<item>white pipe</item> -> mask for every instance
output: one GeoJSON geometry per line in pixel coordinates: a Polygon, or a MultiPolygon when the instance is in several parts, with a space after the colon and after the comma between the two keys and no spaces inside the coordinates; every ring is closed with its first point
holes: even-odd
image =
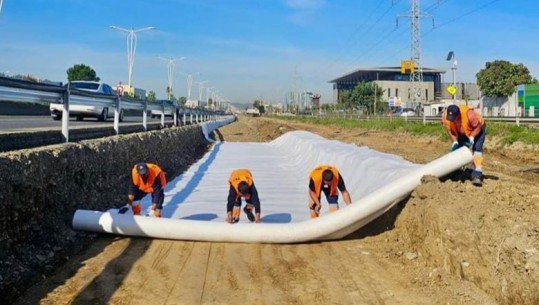
{"type": "Polygon", "coordinates": [[[472,161],[472,155],[469,149],[463,147],[431,162],[390,183],[348,206],[335,212],[316,219],[299,222],[282,224],[264,223],[259,224],[241,223],[233,224],[180,219],[156,218],[123,214],[85,210],[77,210],[73,218],[73,228],[79,230],[135,236],[180,240],[190,240],[224,242],[268,243],[295,243],[316,240],[327,240],[341,238],[353,232],[381,215],[407,196],[419,185],[422,176],[427,175],[442,177],[472,161]]]}

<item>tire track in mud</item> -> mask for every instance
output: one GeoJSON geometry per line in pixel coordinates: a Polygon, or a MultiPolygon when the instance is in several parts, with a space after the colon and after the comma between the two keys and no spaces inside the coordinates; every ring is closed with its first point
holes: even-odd
{"type": "Polygon", "coordinates": [[[111,300],[110,304],[165,304],[168,297],[169,293],[174,287],[176,276],[175,271],[179,267],[181,269],[188,260],[194,247],[194,243],[190,242],[173,242],[166,240],[154,240],[148,248],[148,249],[140,258],[129,272],[128,276],[111,300]]]}
{"type": "MultiPolygon", "coordinates": [[[[210,255],[211,243],[201,242],[192,242],[192,250],[186,257],[186,259],[182,267],[177,270],[174,284],[170,287],[169,294],[165,303],[162,304],[202,304],[201,299],[205,289],[208,257],[210,255]]],[[[167,241],[171,243],[175,241],[167,241]]]]}
{"type": "Polygon", "coordinates": [[[413,304],[437,304],[430,299],[421,297],[422,292],[412,292],[406,283],[401,283],[393,279],[387,278],[387,274],[393,274],[393,270],[388,270],[388,266],[382,266],[379,261],[373,259],[369,251],[360,247],[356,242],[352,250],[343,242],[336,241],[323,244],[323,249],[334,262],[334,268],[324,271],[328,274],[334,273],[331,277],[338,280],[341,284],[340,289],[346,292],[353,301],[357,304],[403,304],[403,300],[411,299],[414,300],[413,304]]]}

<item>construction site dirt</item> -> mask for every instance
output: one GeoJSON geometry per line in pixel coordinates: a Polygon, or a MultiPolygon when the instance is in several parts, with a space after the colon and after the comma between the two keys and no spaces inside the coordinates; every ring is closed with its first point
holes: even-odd
{"type": "MultiPolygon", "coordinates": [[[[487,135],[485,146],[484,184],[479,188],[457,175],[442,180],[426,176],[409,197],[384,215],[342,240],[284,245],[155,240],[146,238],[103,235],[88,249],[57,270],[56,274],[31,287],[16,304],[338,304],[539,304],[539,173],[529,169],[539,167],[539,150],[518,143],[504,148],[487,135]]],[[[396,132],[367,130],[326,125],[312,125],[270,118],[240,116],[238,121],[218,129],[214,138],[230,142],[268,142],[291,130],[306,130],[328,138],[397,155],[417,164],[427,163],[447,153],[450,144],[428,136],[417,136],[396,132]]],[[[225,199],[227,194],[223,194],[223,213],[225,199]]]]}

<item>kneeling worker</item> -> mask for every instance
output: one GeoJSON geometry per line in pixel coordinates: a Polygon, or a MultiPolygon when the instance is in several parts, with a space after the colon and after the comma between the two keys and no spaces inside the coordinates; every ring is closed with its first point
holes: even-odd
{"type": "Polygon", "coordinates": [[[164,188],[167,182],[163,170],[157,165],[150,163],[138,163],[132,168],[131,175],[132,177],[128,197],[128,204],[131,205],[134,215],[141,215],[141,206],[140,201],[146,194],[151,193],[152,195],[152,206],[151,208],[153,216],[157,217],[161,217],[161,212],[164,199],[164,188]]]}
{"type": "Polygon", "coordinates": [[[245,198],[246,203],[247,203],[243,210],[251,222],[260,223],[260,211],[261,213],[260,202],[257,190],[255,186],[251,172],[247,169],[237,169],[232,171],[229,178],[229,193],[227,201],[227,223],[237,223],[240,218],[240,210],[242,202],[242,198],[245,198]],[[253,209],[255,210],[255,214],[253,216],[253,209]]]}
{"type": "Polygon", "coordinates": [[[321,165],[311,171],[309,179],[309,205],[311,218],[317,218],[320,214],[321,205],[320,198],[323,191],[329,205],[329,211],[332,212],[339,210],[338,201],[338,189],[342,193],[344,202],[347,205],[351,204],[351,198],[349,193],[346,189],[344,181],[336,167],[329,165],[321,165]]]}

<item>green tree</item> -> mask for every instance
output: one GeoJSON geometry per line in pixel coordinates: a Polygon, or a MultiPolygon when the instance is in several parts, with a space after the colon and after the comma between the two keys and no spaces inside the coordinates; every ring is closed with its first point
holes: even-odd
{"type": "Polygon", "coordinates": [[[29,74],[28,74],[22,78],[24,80],[34,82],[38,82],[37,78],[29,74]]]}
{"type": "Polygon", "coordinates": [[[83,64],[77,64],[67,70],[67,77],[68,81],[82,80],[85,81],[98,81],[101,79],[100,78],[96,76],[96,72],[89,66],[87,66],[83,64]]]}
{"type": "Polygon", "coordinates": [[[350,101],[351,91],[349,90],[345,90],[341,92],[340,91],[337,102],[337,108],[342,108],[349,109],[351,108],[350,101]]]}
{"type": "Polygon", "coordinates": [[[183,96],[178,98],[178,103],[181,105],[185,105],[187,99],[185,99],[187,98],[183,96]]]}
{"type": "Polygon", "coordinates": [[[151,89],[148,93],[147,98],[147,100],[151,102],[155,102],[156,100],[156,93],[152,90],[151,89]]]}
{"type": "Polygon", "coordinates": [[[357,85],[351,93],[349,105],[353,108],[358,109],[364,109],[367,114],[371,114],[375,112],[374,106],[376,98],[376,113],[384,111],[383,106],[384,108],[385,103],[381,103],[384,91],[380,86],[373,82],[366,83],[362,82],[357,85]]]}
{"type": "Polygon", "coordinates": [[[334,104],[322,104],[321,106],[320,104],[320,109],[321,109],[327,112],[332,111],[334,111],[336,107],[336,105],[334,104]]]}
{"type": "Polygon", "coordinates": [[[512,95],[515,91],[517,85],[524,84],[537,83],[537,79],[532,77],[527,67],[522,64],[518,64],[516,65],[504,60],[498,60],[491,62],[487,62],[484,69],[481,69],[476,75],[478,85],[485,96],[493,97],[497,96],[499,97],[512,95]]]}
{"type": "Polygon", "coordinates": [[[254,101],[253,106],[255,108],[259,110],[260,114],[266,113],[265,112],[265,108],[262,101],[257,99],[257,100],[254,101]]]}

